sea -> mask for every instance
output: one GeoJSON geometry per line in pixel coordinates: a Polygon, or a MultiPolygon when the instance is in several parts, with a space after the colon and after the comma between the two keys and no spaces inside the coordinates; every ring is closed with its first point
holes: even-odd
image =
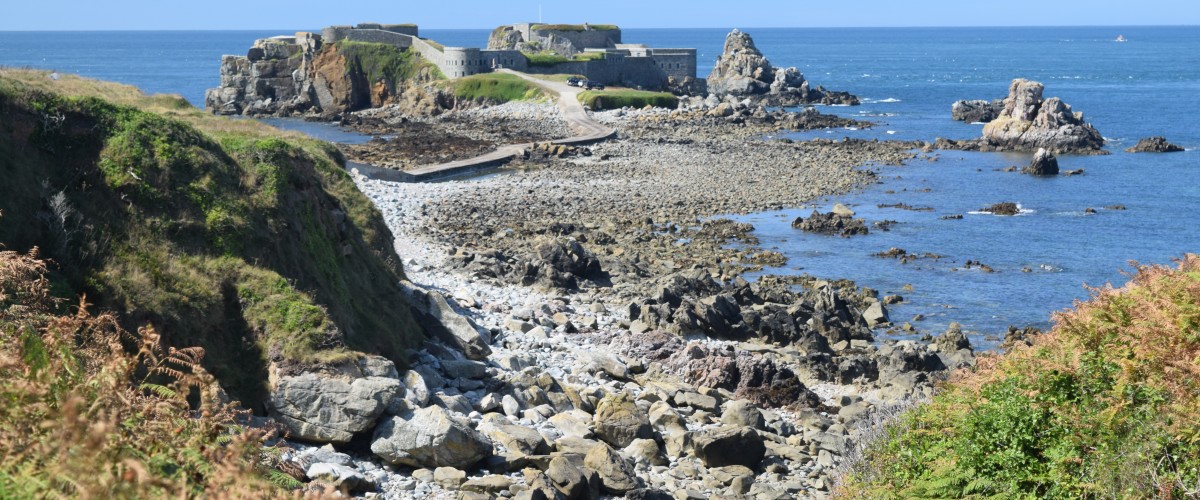
{"type": "MultiPolygon", "coordinates": [[[[1045,83],[1047,97],[1059,96],[1092,123],[1108,141],[1106,156],[1060,156],[1062,170],[1083,169],[1083,175],[1036,178],[1008,170],[1029,163],[1028,154],[941,151],[898,166],[864,165],[878,174],[878,183],[848,194],[826,198],[803,208],[730,217],[753,224],[762,244],[790,258],[785,267],[763,271],[850,279],[888,295],[902,295],[904,301],[889,308],[893,323],[911,322],[919,331],[937,333],[953,322],[961,324],[978,347],[992,347],[1010,326],[1050,327],[1053,314],[1090,295],[1089,287],[1121,286],[1138,264],[1166,264],[1188,252],[1200,252],[1200,27],[1110,27],[916,28],[743,28],[775,66],[796,66],[812,84],[861,96],[863,105],[821,107],[821,111],[873,122],[873,127],[779,134],[790,139],[841,138],[924,140],[980,137],[982,125],[951,121],[950,108],[954,100],[1002,98],[1012,78],[1027,78],[1045,83]],[[895,221],[887,231],[873,228],[869,235],[847,238],[813,235],[793,229],[790,222],[815,210],[829,210],[834,203],[846,204],[867,221],[895,221]],[[1188,150],[1170,154],[1131,154],[1123,151],[1142,137],[1161,135],[1188,150]],[[1023,212],[1015,217],[992,216],[978,209],[999,202],[1018,202],[1023,212]],[[874,256],[891,248],[940,256],[907,262],[874,256]],[[964,265],[967,261],[982,262],[991,272],[964,265]],[[921,211],[882,207],[902,203],[921,211]]],[[[287,33],[279,30],[259,31],[135,32],[0,32],[0,65],[49,69],[135,85],[149,93],[174,93],[202,106],[204,89],[217,86],[220,55],[243,54],[255,39],[287,33]]],[[[659,47],[696,47],[701,77],[710,73],[730,27],[701,29],[627,29],[623,41],[659,47]]],[[[489,30],[423,30],[422,35],[448,46],[484,46],[489,30]]],[[[354,134],[311,128],[335,140],[358,141],[354,134]]]]}

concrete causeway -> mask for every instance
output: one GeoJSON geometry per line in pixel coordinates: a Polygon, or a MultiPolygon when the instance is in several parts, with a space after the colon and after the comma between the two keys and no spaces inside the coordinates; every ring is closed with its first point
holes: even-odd
{"type": "MultiPolygon", "coordinates": [[[[479,172],[504,165],[532,147],[533,142],[503,146],[490,153],[472,158],[444,163],[424,166],[403,172],[395,171],[390,175],[386,169],[362,169],[361,173],[369,177],[392,181],[425,182],[445,179],[479,172]]],[[[596,143],[613,137],[616,133],[615,129],[609,128],[598,122],[592,117],[578,100],[578,95],[583,89],[572,87],[563,82],[557,82],[539,79],[524,73],[506,69],[496,70],[517,76],[558,94],[557,104],[574,136],[547,142],[558,145],[582,145],[596,143]]]]}

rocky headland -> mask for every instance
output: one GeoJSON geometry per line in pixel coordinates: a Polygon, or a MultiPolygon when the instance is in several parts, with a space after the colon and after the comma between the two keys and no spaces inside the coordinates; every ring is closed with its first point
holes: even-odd
{"type": "Polygon", "coordinates": [[[206,91],[205,108],[216,114],[259,116],[308,116],[331,120],[338,120],[347,112],[384,106],[401,107],[411,114],[426,116],[438,114],[445,110],[472,105],[456,99],[453,93],[429,84],[443,78],[438,68],[413,51],[384,44],[341,41],[327,44],[316,34],[298,33],[296,37],[258,39],[244,56],[229,55],[222,57],[220,69],[220,86],[206,91]]]}
{"type": "Polygon", "coordinates": [[[997,116],[985,125],[982,138],[964,141],[937,139],[937,146],[942,149],[955,149],[985,151],[1023,151],[1034,152],[1041,148],[1059,154],[1109,154],[1103,149],[1104,140],[1100,133],[1083,119],[1083,113],[1072,111],[1071,107],[1055,97],[1043,98],[1044,87],[1041,83],[1022,79],[1014,79],[1010,86],[1009,91],[997,116]]]}
{"type": "Polygon", "coordinates": [[[708,79],[708,92],[719,97],[730,95],[740,98],[753,98],[772,106],[789,106],[813,104],[825,104],[858,105],[860,99],[846,92],[825,90],[821,85],[814,88],[795,67],[783,68],[774,67],[758,49],[749,34],[735,29],[727,35],[722,53],[708,79]]]}

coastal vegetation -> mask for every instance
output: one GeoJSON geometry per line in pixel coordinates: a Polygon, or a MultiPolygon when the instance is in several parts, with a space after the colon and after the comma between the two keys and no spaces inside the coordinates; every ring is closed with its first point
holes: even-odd
{"type": "Polygon", "coordinates": [[[840,497],[895,497],[958,498],[969,497],[1110,498],[1156,496],[1164,498],[1193,496],[1200,493],[1200,422],[1195,418],[1200,399],[1200,257],[1189,255],[1174,269],[1162,266],[1140,266],[1129,284],[1120,289],[1095,289],[1091,300],[1057,316],[1054,330],[1004,355],[982,358],[975,370],[953,378],[929,404],[916,407],[890,423],[845,478],[840,497]]]}
{"type": "Polygon", "coordinates": [[[356,359],[357,351],[381,353],[403,364],[402,352],[424,338],[395,284],[404,276],[388,230],[375,207],[359,192],[341,165],[345,160],[333,145],[281,132],[256,122],[218,118],[201,113],[174,96],[144,96],[131,87],[70,77],[48,78],[48,72],[5,70],[0,76],[0,182],[0,241],[16,252],[34,249],[54,263],[46,274],[57,297],[85,296],[102,310],[113,311],[128,331],[148,324],[161,333],[164,344],[174,348],[201,347],[208,353],[202,364],[229,393],[253,409],[265,399],[268,365],[285,367],[324,365],[356,359]]]}
{"type": "Polygon", "coordinates": [[[246,429],[237,423],[245,415],[219,401],[211,375],[201,367],[204,351],[196,348],[167,348],[154,328],[145,326],[132,333],[123,329],[112,313],[96,313],[84,299],[69,301],[54,296],[51,266],[35,252],[0,251],[0,392],[4,404],[0,411],[0,494],[6,498],[140,498],[212,495],[241,498],[268,498],[281,493],[276,484],[287,487],[299,484],[293,477],[265,464],[277,462],[278,450],[264,447],[265,433],[246,429]],[[198,399],[201,411],[193,412],[188,396],[198,399]]]}
{"type": "Polygon", "coordinates": [[[436,79],[444,79],[445,77],[437,66],[421,57],[413,50],[403,49],[387,44],[346,41],[339,41],[336,45],[337,51],[346,60],[346,70],[348,75],[361,75],[371,84],[382,81],[387,87],[392,94],[406,82],[421,77],[436,79]]]}
{"type": "Polygon", "coordinates": [[[453,94],[460,99],[481,100],[497,103],[545,99],[545,94],[541,87],[515,75],[503,73],[484,73],[457,79],[447,83],[453,94]]]}
{"type": "Polygon", "coordinates": [[[613,89],[597,91],[584,91],[579,94],[580,102],[594,110],[600,110],[617,109],[625,107],[632,107],[639,108],[647,106],[670,108],[675,108],[679,100],[673,95],[666,92],[653,92],[628,89],[613,89]]]}

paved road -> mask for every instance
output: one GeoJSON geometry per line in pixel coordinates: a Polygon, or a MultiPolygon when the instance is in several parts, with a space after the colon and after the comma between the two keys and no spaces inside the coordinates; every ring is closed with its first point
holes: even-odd
{"type": "MultiPolygon", "coordinates": [[[[582,89],[569,86],[564,83],[538,79],[524,73],[506,69],[502,69],[497,71],[518,76],[559,95],[557,105],[575,136],[550,142],[564,145],[593,143],[612,137],[616,131],[596,121],[586,110],[577,98],[582,89]]],[[[453,176],[461,173],[474,172],[489,167],[502,165],[532,146],[532,142],[503,146],[490,153],[473,158],[419,167],[408,171],[406,178],[415,181],[433,180],[453,176]]]]}

